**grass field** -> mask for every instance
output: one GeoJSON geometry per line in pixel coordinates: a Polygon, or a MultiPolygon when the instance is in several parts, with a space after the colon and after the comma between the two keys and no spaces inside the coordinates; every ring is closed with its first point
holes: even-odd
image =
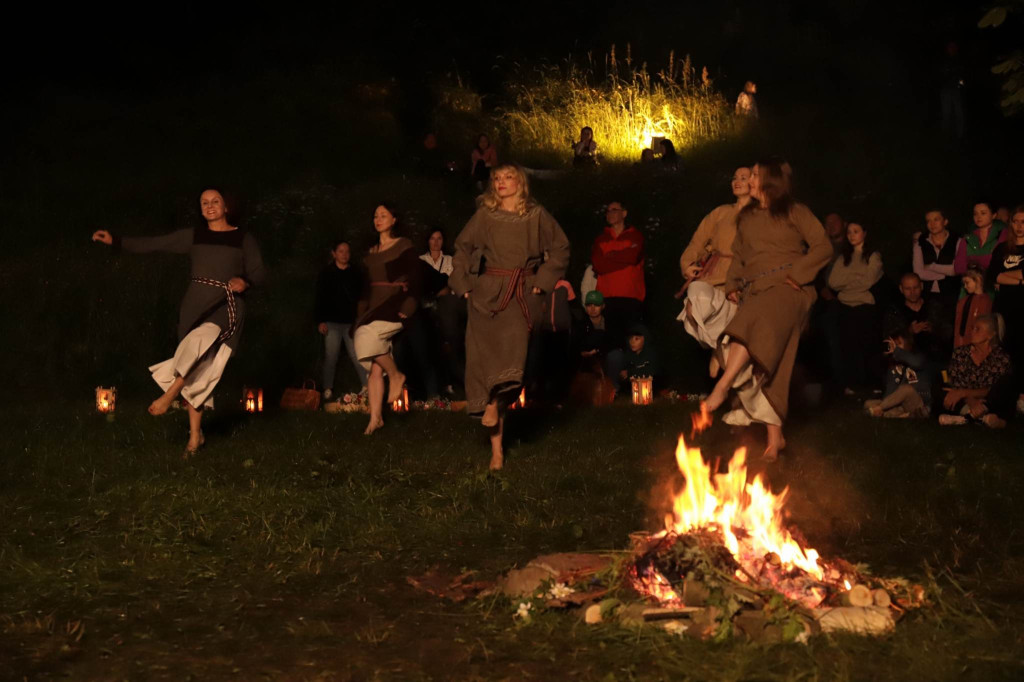
{"type": "MultiPolygon", "coordinates": [[[[913,614],[885,639],[819,636],[806,645],[703,644],[654,631],[583,625],[575,614],[545,613],[527,625],[515,625],[513,603],[499,598],[458,606],[415,591],[404,580],[435,565],[492,577],[543,552],[625,549],[629,532],[654,526],[651,491],[670,475],[675,438],[690,423],[686,405],[616,406],[584,412],[528,411],[512,414],[507,471],[496,479],[486,476],[486,445],[478,428],[461,414],[415,413],[390,417],[386,429],[370,440],[360,434],[365,417],[271,412],[255,416],[220,408],[207,423],[208,445],[194,462],[181,462],[186,426],[181,413],[154,421],[139,402],[120,405],[112,423],[77,403],[7,409],[0,418],[10,454],[0,461],[0,649],[4,679],[578,679],[613,680],[646,679],[1019,679],[1024,667],[1024,567],[1020,504],[1024,467],[1019,455],[1020,426],[1000,432],[940,428],[931,423],[868,419],[844,402],[789,427],[789,451],[766,471],[773,487],[792,486],[791,520],[823,554],[870,564],[875,572],[910,577],[929,586],[934,605],[913,614]]],[[[702,438],[707,455],[726,457],[739,442],[757,449],[761,433],[733,433],[719,424],[702,438]]]]}

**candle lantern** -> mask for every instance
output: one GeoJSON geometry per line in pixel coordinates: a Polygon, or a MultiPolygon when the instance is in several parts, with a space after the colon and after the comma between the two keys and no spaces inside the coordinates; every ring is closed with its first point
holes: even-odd
{"type": "Polygon", "coordinates": [[[653,377],[637,377],[632,379],[632,401],[634,405],[647,405],[651,404],[653,397],[653,377]]]}
{"type": "Polygon", "coordinates": [[[108,388],[96,387],[95,394],[96,410],[101,413],[110,414],[115,411],[116,403],[116,388],[112,387],[108,388]]]}
{"type": "Polygon", "coordinates": [[[245,411],[249,413],[257,413],[263,411],[263,388],[249,388],[245,387],[242,393],[242,401],[245,411]]]}
{"type": "Polygon", "coordinates": [[[408,390],[407,388],[403,388],[402,396],[391,404],[394,412],[409,412],[409,403],[408,390]]]}

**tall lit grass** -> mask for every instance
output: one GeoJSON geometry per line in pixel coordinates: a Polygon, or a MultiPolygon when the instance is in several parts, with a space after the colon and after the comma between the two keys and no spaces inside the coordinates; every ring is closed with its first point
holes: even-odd
{"type": "Polygon", "coordinates": [[[604,64],[603,76],[598,73],[599,67],[591,61],[585,65],[568,62],[562,66],[541,67],[523,75],[511,88],[515,103],[502,112],[501,119],[516,158],[566,164],[571,158],[570,146],[584,126],[592,126],[602,159],[621,162],[638,160],[642,150],[650,147],[653,136],[671,139],[677,150],[724,137],[732,127],[732,119],[726,99],[714,88],[705,67],[698,76],[688,56],[680,63],[670,53],[668,67],[652,75],[645,64],[635,67],[628,55],[624,65],[616,60],[614,45],[604,64]]]}

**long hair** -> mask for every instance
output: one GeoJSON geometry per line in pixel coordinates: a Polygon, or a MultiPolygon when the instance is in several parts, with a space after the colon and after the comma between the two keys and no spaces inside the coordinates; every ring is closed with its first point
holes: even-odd
{"type": "Polygon", "coordinates": [[[523,216],[537,204],[530,196],[528,178],[523,168],[516,163],[503,163],[491,169],[489,182],[484,192],[477,199],[478,206],[493,211],[499,210],[502,202],[495,189],[495,177],[500,171],[511,170],[515,173],[520,184],[520,190],[517,203],[516,213],[523,216]]]}
{"type": "MultiPolygon", "coordinates": [[[[872,233],[863,227],[863,223],[861,223],[856,220],[851,220],[847,222],[847,226],[854,224],[860,225],[865,234],[863,243],[861,257],[864,263],[869,262],[870,257],[874,252],[878,251],[871,236],[872,233]]],[[[841,250],[844,266],[849,266],[855,251],[847,236],[844,240],[841,250]]]]}
{"type": "MultiPolygon", "coordinates": [[[[1005,241],[1006,249],[1007,253],[1013,255],[1019,254],[1024,248],[1016,244],[1016,237],[1012,234],[1012,227],[1007,233],[1005,241]]],[[[1019,214],[1024,214],[1024,205],[1022,205],[1017,207],[1011,212],[1010,217],[1012,224],[1013,217],[1019,214]]]]}
{"type": "MultiPolygon", "coordinates": [[[[789,164],[778,157],[757,162],[761,190],[764,196],[764,200],[759,206],[768,209],[771,215],[778,218],[787,217],[791,212],[795,203],[792,194],[792,170],[789,164]]],[[[752,200],[743,210],[753,210],[758,207],[752,200]]]]}

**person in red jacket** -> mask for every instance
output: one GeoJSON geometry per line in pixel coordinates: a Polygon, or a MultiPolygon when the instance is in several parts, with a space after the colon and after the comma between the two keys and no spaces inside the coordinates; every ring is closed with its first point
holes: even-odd
{"type": "Polygon", "coordinates": [[[591,258],[594,272],[597,277],[597,290],[603,294],[605,301],[605,314],[612,343],[617,347],[623,347],[627,330],[642,321],[645,295],[644,266],[644,236],[638,229],[625,223],[629,213],[620,201],[612,201],[607,205],[606,214],[607,227],[594,241],[591,258]]]}

